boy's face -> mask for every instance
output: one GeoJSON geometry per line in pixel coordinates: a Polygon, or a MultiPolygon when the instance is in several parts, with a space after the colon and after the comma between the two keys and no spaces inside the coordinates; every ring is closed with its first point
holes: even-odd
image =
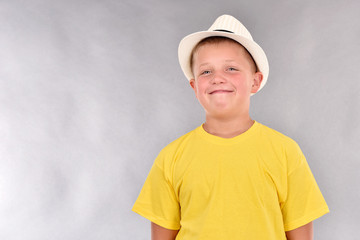
{"type": "Polygon", "coordinates": [[[263,77],[261,72],[256,72],[250,55],[242,46],[236,43],[227,41],[214,44],[206,44],[198,48],[193,57],[193,71],[195,79],[190,80],[190,85],[194,90],[197,98],[205,110],[207,117],[219,117],[223,118],[244,115],[249,113],[250,97],[251,93],[256,93],[260,86],[263,77]]]}

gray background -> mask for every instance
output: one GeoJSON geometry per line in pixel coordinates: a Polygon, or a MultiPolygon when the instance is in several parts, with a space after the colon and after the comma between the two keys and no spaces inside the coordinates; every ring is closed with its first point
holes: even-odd
{"type": "Polygon", "coordinates": [[[315,221],[315,239],[358,239],[359,211],[360,99],[360,77],[359,70],[360,36],[359,1],[300,0],[296,1],[193,1],[85,0],[48,1],[30,0],[2,0],[0,4],[0,238],[5,240],[150,239],[149,222],[130,210],[158,153],[166,144],[201,124],[204,119],[204,115],[179,67],[177,59],[177,46],[182,37],[193,32],[208,29],[217,16],[228,13],[242,21],[266,52],[270,63],[270,75],[266,87],[252,98],[251,114],[254,119],[288,135],[298,142],[306,156],[330,209],[331,213],[315,221]]]}

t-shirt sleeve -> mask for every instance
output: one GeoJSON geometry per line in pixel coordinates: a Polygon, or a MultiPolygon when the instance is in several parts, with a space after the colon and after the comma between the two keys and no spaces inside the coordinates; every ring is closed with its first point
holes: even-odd
{"type": "Polygon", "coordinates": [[[180,206],[178,201],[168,173],[164,172],[164,166],[163,161],[164,155],[160,153],[153,165],[148,176],[138,197],[132,209],[135,212],[155,223],[165,228],[169,229],[176,230],[180,229],[180,206]]]}
{"type": "Polygon", "coordinates": [[[297,144],[296,143],[291,153],[287,153],[288,161],[287,188],[287,193],[286,200],[280,204],[283,217],[285,231],[290,231],[306,224],[316,219],[329,212],[329,209],[319,188],[304,156],[297,144]]]}

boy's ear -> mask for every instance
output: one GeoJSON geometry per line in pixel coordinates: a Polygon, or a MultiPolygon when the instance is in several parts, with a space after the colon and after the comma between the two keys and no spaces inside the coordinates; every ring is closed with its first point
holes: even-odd
{"type": "Polygon", "coordinates": [[[195,83],[195,79],[192,79],[189,81],[190,85],[195,92],[195,86],[196,88],[195,83]]]}
{"type": "Polygon", "coordinates": [[[189,81],[190,85],[194,91],[196,97],[197,97],[197,93],[196,88],[195,79],[192,79],[189,81]]]}
{"type": "Polygon", "coordinates": [[[256,72],[254,75],[253,83],[251,91],[251,93],[256,93],[259,89],[261,85],[261,83],[263,79],[263,74],[260,72],[256,72]]]}

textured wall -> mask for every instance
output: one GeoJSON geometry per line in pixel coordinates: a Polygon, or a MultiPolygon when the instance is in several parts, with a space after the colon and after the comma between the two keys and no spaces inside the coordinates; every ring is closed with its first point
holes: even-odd
{"type": "Polygon", "coordinates": [[[331,213],[315,221],[315,239],[323,240],[356,239],[359,221],[360,120],[360,75],[358,70],[360,61],[360,44],[359,1],[300,0],[296,1],[205,1],[184,0],[180,1],[155,0],[143,1],[87,0],[44,1],[36,0],[0,0],[0,239],[8,240],[149,239],[149,222],[130,211],[156,155],[167,143],[201,124],[205,117],[177,63],[177,46],[182,37],[190,33],[208,28],[217,16],[225,13],[232,14],[244,23],[267,54],[270,64],[270,74],[267,86],[252,98],[251,114],[254,119],[286,134],[298,142],[306,156],[330,209],[331,213]]]}

